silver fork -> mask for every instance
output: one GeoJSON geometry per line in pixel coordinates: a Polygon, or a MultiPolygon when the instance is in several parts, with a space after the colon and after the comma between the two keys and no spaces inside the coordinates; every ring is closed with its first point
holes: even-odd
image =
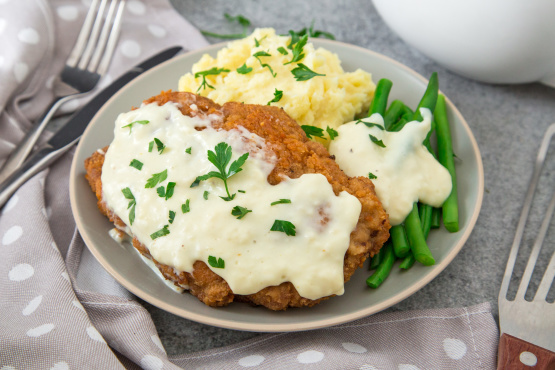
{"type": "Polygon", "coordinates": [[[532,367],[538,369],[555,369],[555,304],[546,302],[546,298],[555,277],[555,252],[551,257],[535,295],[532,301],[526,301],[525,295],[555,208],[555,192],[554,192],[539,230],[514,300],[510,301],[506,298],[516,259],[531,206],[552,137],[555,135],[555,122],[548,129],[543,138],[536,161],[532,178],[527,193],[515,234],[499,295],[499,309],[501,338],[499,348],[498,369],[522,369],[532,367]]]}
{"type": "Polygon", "coordinates": [[[10,155],[0,170],[0,184],[11,174],[20,167],[31,151],[54,114],[63,104],[84,94],[91,91],[106,72],[113,55],[119,33],[122,15],[126,0],[93,0],[75,45],[68,58],[63,70],[55,80],[53,86],[54,98],[40,122],[34,125],[10,155]]]}

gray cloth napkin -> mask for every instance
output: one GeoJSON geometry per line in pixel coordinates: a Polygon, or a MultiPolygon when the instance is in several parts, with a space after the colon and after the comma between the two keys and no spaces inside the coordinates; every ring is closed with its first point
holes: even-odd
{"type": "MultiPolygon", "coordinates": [[[[137,368],[152,369],[197,368],[208,369],[260,368],[403,369],[459,368],[463,369],[494,368],[498,335],[489,304],[457,309],[444,309],[380,314],[336,327],[297,333],[269,334],[235,345],[183,356],[168,357],[147,311],[99,265],[84,244],[75,226],[69,206],[68,175],[72,157],[71,152],[48,169],[34,177],[18,190],[2,210],[0,216],[0,369],[97,369],[137,368]]],[[[51,77],[61,69],[83,20],[87,3],[71,0],[0,0],[0,76],[2,83],[0,94],[0,163],[50,99],[51,77]]],[[[141,60],[168,46],[181,45],[190,50],[207,45],[205,39],[164,0],[129,0],[118,48],[107,77],[102,80],[101,87],[141,60]]],[[[66,110],[78,108],[82,101],[73,102],[66,110]]]]}

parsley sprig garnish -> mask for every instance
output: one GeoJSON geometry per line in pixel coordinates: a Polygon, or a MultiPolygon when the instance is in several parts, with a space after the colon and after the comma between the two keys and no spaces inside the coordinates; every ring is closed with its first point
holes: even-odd
{"type": "Polygon", "coordinates": [[[135,124],[135,123],[144,125],[149,123],[151,121],[145,120],[136,120],[138,121],[134,121],[122,127],[123,128],[129,127],[130,129],[130,135],[132,131],[133,124],[135,124]]]}
{"type": "Polygon", "coordinates": [[[320,76],[325,76],[325,74],[320,74],[313,71],[305,65],[302,63],[298,63],[297,67],[295,68],[291,71],[297,81],[304,81],[312,79],[313,77],[320,76]]]}
{"type": "Polygon", "coordinates": [[[292,43],[296,42],[296,40],[297,40],[305,35],[307,35],[310,37],[321,37],[321,36],[332,40],[336,40],[335,39],[334,35],[328,32],[323,31],[319,30],[314,30],[313,25],[314,27],[314,21],[312,21],[310,27],[307,29],[306,27],[300,30],[301,31],[296,31],[290,30],[289,33],[292,39],[292,43]]]}
{"type": "Polygon", "coordinates": [[[284,232],[286,235],[291,236],[296,236],[295,225],[288,221],[282,220],[275,220],[274,223],[271,228],[270,231],[275,231],[284,232]]]}
{"type": "Polygon", "coordinates": [[[167,176],[167,170],[161,171],[163,172],[153,174],[147,181],[145,188],[154,188],[157,184],[162,182],[166,180],[167,176]]]}
{"type": "Polygon", "coordinates": [[[241,66],[235,70],[240,74],[246,74],[250,73],[253,69],[252,67],[247,67],[246,62],[241,66]]]}
{"type": "Polygon", "coordinates": [[[268,68],[274,78],[278,74],[274,73],[274,72],[270,65],[262,62],[260,59],[260,57],[265,57],[270,56],[272,55],[264,51],[260,51],[252,55],[259,61],[259,62],[262,67],[264,68],[268,68]]]}
{"type": "Polygon", "coordinates": [[[296,43],[288,45],[292,51],[292,59],[288,62],[284,63],[284,65],[290,64],[292,63],[296,63],[300,61],[304,58],[305,54],[303,53],[303,49],[306,44],[308,39],[308,35],[304,35],[303,37],[299,39],[296,43]]]}
{"type": "Polygon", "coordinates": [[[228,170],[227,167],[231,160],[232,154],[232,149],[226,142],[221,142],[215,146],[215,151],[208,150],[208,159],[218,170],[218,172],[212,171],[204,175],[197,177],[191,185],[191,187],[195,187],[199,185],[200,182],[212,178],[220,178],[224,183],[227,195],[227,197],[220,197],[224,200],[228,201],[233,200],[236,194],[230,194],[228,187],[227,180],[234,175],[242,171],[242,167],[249,155],[248,152],[243,154],[235,161],[230,164],[228,170]]]}
{"type": "Polygon", "coordinates": [[[267,103],[267,105],[270,105],[272,103],[279,102],[283,96],[283,91],[279,90],[278,91],[276,87],[274,93],[274,98],[267,103]]]}
{"type": "Polygon", "coordinates": [[[237,219],[241,219],[245,216],[250,212],[252,212],[252,210],[250,210],[244,207],[238,206],[234,206],[231,212],[231,213],[234,217],[235,215],[237,219]]]}
{"type": "Polygon", "coordinates": [[[383,148],[385,148],[386,147],[382,140],[381,140],[370,134],[369,133],[370,140],[377,145],[383,148]]]}
{"type": "Polygon", "coordinates": [[[323,129],[315,126],[307,125],[301,125],[301,127],[305,133],[308,139],[310,139],[314,136],[317,137],[324,138],[323,129]]]}
{"type": "Polygon", "coordinates": [[[230,70],[229,69],[213,67],[214,68],[208,69],[210,70],[200,71],[195,73],[194,78],[202,77],[202,82],[200,86],[198,88],[196,92],[198,93],[201,89],[206,90],[207,87],[212,89],[216,89],[206,81],[206,76],[214,75],[218,75],[224,72],[229,72],[230,70]]]}
{"type": "Polygon", "coordinates": [[[370,128],[375,127],[379,128],[381,130],[385,130],[385,128],[381,125],[376,123],[364,121],[359,119],[359,120],[356,121],[355,124],[363,123],[365,125],[370,128]]]}
{"type": "Polygon", "coordinates": [[[143,165],[143,163],[135,159],[134,159],[130,162],[130,166],[135,168],[140,171],[142,169],[143,165]]]}
{"type": "Polygon", "coordinates": [[[121,190],[125,198],[129,201],[127,209],[129,209],[129,220],[131,226],[134,223],[135,215],[136,200],[129,187],[127,187],[121,190]]]}
{"type": "Polygon", "coordinates": [[[213,256],[209,256],[208,258],[208,262],[211,267],[217,268],[221,268],[221,269],[225,268],[225,261],[221,258],[217,258],[213,256]]]}
{"type": "Polygon", "coordinates": [[[370,172],[369,173],[368,175],[369,179],[373,180],[371,179],[377,179],[377,176],[370,172]]]}
{"type": "Polygon", "coordinates": [[[275,201],[270,204],[272,206],[279,204],[287,204],[291,203],[291,200],[289,199],[280,199],[277,201],[275,201]]]}
{"type": "Polygon", "coordinates": [[[251,23],[249,19],[241,15],[233,16],[227,13],[224,13],[224,17],[231,22],[238,22],[243,28],[243,32],[235,34],[220,34],[201,30],[202,35],[213,37],[225,39],[230,39],[245,38],[247,35],[247,30],[251,23]]]}
{"type": "Polygon", "coordinates": [[[190,201],[188,198],[184,204],[182,204],[181,209],[183,214],[190,212],[190,201]]]}
{"type": "Polygon", "coordinates": [[[158,238],[169,234],[170,233],[169,228],[168,230],[169,225],[164,225],[163,228],[155,232],[150,235],[151,239],[153,240],[158,238]]]}
{"type": "Polygon", "coordinates": [[[168,182],[168,183],[165,189],[164,186],[157,187],[157,191],[158,195],[166,200],[167,200],[173,196],[174,190],[176,183],[174,182],[168,182]]]}
{"type": "Polygon", "coordinates": [[[334,129],[328,126],[327,125],[326,131],[328,134],[330,138],[330,140],[334,140],[337,136],[339,136],[338,132],[334,129]]]}
{"type": "Polygon", "coordinates": [[[176,213],[175,211],[171,211],[170,209],[169,214],[169,219],[168,221],[171,225],[175,219],[176,213]]]}

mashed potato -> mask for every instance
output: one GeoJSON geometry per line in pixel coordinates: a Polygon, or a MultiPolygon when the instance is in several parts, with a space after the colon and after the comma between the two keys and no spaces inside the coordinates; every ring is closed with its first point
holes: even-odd
{"type": "Polygon", "coordinates": [[[292,59],[292,51],[287,48],[291,37],[276,35],[274,28],[256,29],[248,38],[231,42],[218,52],[216,59],[206,54],[193,66],[192,73],[187,73],[179,79],[179,91],[196,92],[211,99],[220,104],[231,101],[265,105],[273,99],[276,89],[284,93],[278,102],[270,104],[281,107],[301,125],[313,125],[324,129],[328,126],[334,128],[353,119],[356,115],[367,109],[372,99],[375,87],[370,74],[359,69],[354,72],[344,73],[338,56],[322,48],[315,49],[312,43],[308,42],[303,48],[304,58],[297,63],[285,64],[292,59]],[[325,75],[312,78],[306,81],[296,81],[291,70],[297,67],[301,62],[314,72],[325,75]],[[226,68],[229,72],[206,76],[206,82],[214,88],[205,86],[200,88],[203,77],[194,77],[195,73],[215,68],[226,68]],[[236,71],[244,65],[253,70],[243,75],[236,71]],[[254,54],[262,51],[272,55],[255,58],[254,54]],[[277,48],[282,48],[288,51],[287,56],[280,53],[277,48]],[[274,73],[274,77],[270,69],[261,65],[268,64],[274,73]]]}

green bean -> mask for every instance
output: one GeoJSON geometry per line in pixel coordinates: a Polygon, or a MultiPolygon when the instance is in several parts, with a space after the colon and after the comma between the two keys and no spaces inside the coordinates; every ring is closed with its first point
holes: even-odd
{"type": "Polygon", "coordinates": [[[379,80],[375,90],[374,97],[372,101],[369,109],[368,116],[370,116],[375,113],[378,113],[382,115],[382,118],[385,115],[389,93],[392,86],[392,82],[387,79],[383,78],[379,80]]]}
{"type": "Polygon", "coordinates": [[[437,107],[434,113],[437,125],[436,129],[438,149],[438,156],[439,162],[450,172],[452,183],[452,190],[449,196],[444,203],[442,209],[443,222],[447,230],[451,232],[457,232],[459,228],[458,201],[457,189],[456,172],[455,168],[452,142],[444,95],[439,95],[437,103],[437,107]]]}
{"type": "Polygon", "coordinates": [[[376,270],[371,276],[367,278],[366,283],[371,288],[376,288],[388,277],[393,265],[395,261],[395,257],[393,252],[393,248],[390,242],[388,242],[382,247],[383,253],[383,258],[376,270]]]}
{"type": "Polygon", "coordinates": [[[398,100],[394,100],[390,105],[386,112],[384,116],[385,130],[390,131],[391,126],[400,119],[404,112],[404,107],[408,108],[402,101],[398,100]]]}
{"type": "Polygon", "coordinates": [[[389,131],[396,132],[400,131],[405,125],[408,121],[409,122],[408,120],[404,118],[400,118],[399,120],[392,125],[389,131]]]}
{"type": "Polygon", "coordinates": [[[383,248],[381,250],[373,256],[370,262],[369,269],[370,270],[374,270],[377,268],[381,261],[382,260],[383,248]]]}
{"type": "Polygon", "coordinates": [[[432,211],[432,218],[431,227],[432,229],[436,229],[439,228],[441,220],[441,208],[434,207],[432,211]]]}
{"type": "Polygon", "coordinates": [[[410,251],[410,246],[406,234],[404,226],[402,224],[391,227],[390,232],[391,241],[393,245],[394,254],[398,258],[402,258],[406,256],[410,251]]]}
{"type": "Polygon", "coordinates": [[[401,262],[399,266],[402,269],[407,270],[411,268],[414,264],[416,260],[415,259],[412,253],[409,253],[401,262]]]}
{"type": "Polygon", "coordinates": [[[422,121],[422,117],[420,112],[420,108],[428,108],[432,114],[434,112],[435,108],[438,97],[439,89],[439,84],[437,72],[433,72],[430,78],[426,89],[423,95],[421,100],[416,109],[413,116],[413,120],[422,121]]]}
{"type": "Polygon", "coordinates": [[[403,118],[408,121],[411,121],[413,116],[414,116],[414,111],[406,105],[404,105],[403,110],[403,114],[402,112],[401,118],[403,118]]]}
{"type": "Polygon", "coordinates": [[[412,253],[417,261],[427,266],[435,264],[435,260],[432,255],[426,243],[423,233],[419,217],[417,204],[415,203],[412,210],[406,218],[405,221],[405,225],[412,253]]]}
{"type": "Polygon", "coordinates": [[[418,203],[419,216],[421,224],[424,239],[427,240],[428,235],[431,228],[432,220],[432,215],[433,207],[429,205],[422,203],[418,203]]]}

